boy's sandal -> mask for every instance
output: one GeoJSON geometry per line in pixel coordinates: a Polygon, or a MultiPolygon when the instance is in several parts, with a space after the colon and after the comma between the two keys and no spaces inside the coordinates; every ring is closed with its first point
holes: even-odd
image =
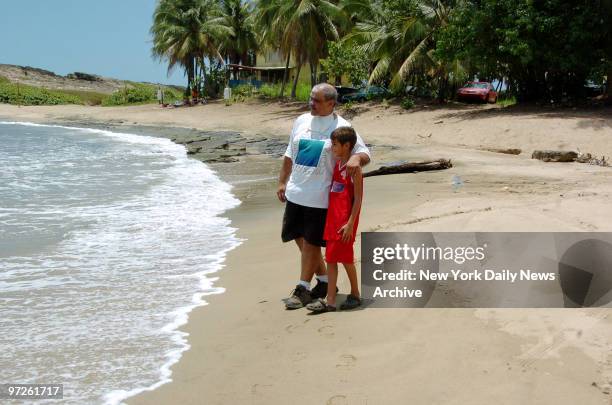
{"type": "Polygon", "coordinates": [[[349,294],[346,299],[342,304],[340,307],[341,310],[348,310],[356,308],[361,305],[361,301],[360,298],[354,296],[349,294]]]}
{"type": "Polygon", "coordinates": [[[309,303],[306,307],[306,308],[316,314],[328,312],[332,312],[336,311],[336,307],[328,305],[323,299],[319,299],[309,303]]]}

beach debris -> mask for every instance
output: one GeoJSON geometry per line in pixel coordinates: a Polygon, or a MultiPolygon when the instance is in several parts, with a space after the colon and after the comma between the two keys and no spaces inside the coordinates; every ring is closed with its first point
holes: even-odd
{"type": "Polygon", "coordinates": [[[383,175],[405,173],[409,173],[425,171],[440,170],[451,168],[452,164],[450,159],[438,159],[438,160],[407,163],[389,166],[382,166],[378,169],[365,173],[362,177],[367,177],[383,175]]]}
{"type": "Polygon", "coordinates": [[[577,152],[571,151],[565,151],[543,150],[535,150],[532,154],[532,158],[535,159],[541,160],[545,162],[571,162],[575,161],[578,156],[577,152]]]}
{"type": "Polygon", "coordinates": [[[459,175],[453,175],[451,179],[451,184],[453,188],[453,192],[456,192],[465,184],[459,175]]]}
{"type": "Polygon", "coordinates": [[[434,124],[440,124],[444,122],[443,120],[439,120],[439,121],[434,122],[434,124]]]}
{"type": "Polygon", "coordinates": [[[427,136],[423,136],[419,134],[416,135],[419,137],[425,139],[430,138],[432,135],[431,131],[427,136]]]}
{"type": "Polygon", "coordinates": [[[599,158],[594,157],[591,153],[582,153],[577,147],[578,155],[576,161],[580,163],[584,163],[605,167],[609,167],[609,161],[605,158],[607,157],[603,156],[599,158]]]}
{"type": "Polygon", "coordinates": [[[578,152],[570,151],[535,150],[532,155],[532,158],[541,160],[545,162],[572,162],[585,163],[605,167],[609,167],[610,165],[608,160],[604,155],[600,158],[595,157],[590,153],[583,153],[577,148],[578,152]]]}
{"type": "Polygon", "coordinates": [[[490,152],[506,154],[517,155],[521,154],[522,150],[517,148],[482,148],[481,150],[490,152]]]}

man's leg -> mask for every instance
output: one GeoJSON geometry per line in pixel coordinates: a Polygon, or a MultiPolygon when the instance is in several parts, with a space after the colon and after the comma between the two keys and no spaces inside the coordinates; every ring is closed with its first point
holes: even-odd
{"type": "Polygon", "coordinates": [[[300,279],[303,281],[310,282],[314,274],[325,275],[326,271],[321,251],[321,247],[311,244],[303,239],[301,246],[301,272],[300,279]]]}
{"type": "MultiPolygon", "coordinates": [[[[323,276],[326,275],[327,271],[326,267],[321,251],[320,247],[319,249],[319,253],[320,259],[318,265],[315,270],[314,273],[319,276],[323,276]]],[[[302,248],[304,241],[305,240],[301,237],[295,239],[296,245],[297,245],[300,252],[302,252],[302,248]]],[[[311,281],[312,277],[308,280],[304,280],[304,278],[301,278],[301,280],[309,282],[311,281]]],[[[303,275],[304,273],[303,267],[300,274],[303,275]]]]}

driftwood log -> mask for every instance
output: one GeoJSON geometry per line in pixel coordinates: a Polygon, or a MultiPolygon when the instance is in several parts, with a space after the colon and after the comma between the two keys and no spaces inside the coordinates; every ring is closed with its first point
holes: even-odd
{"type": "Polygon", "coordinates": [[[500,148],[485,148],[481,150],[497,153],[516,155],[517,155],[521,154],[522,150],[521,149],[513,148],[502,149],[500,148]]]}
{"type": "Polygon", "coordinates": [[[452,167],[451,161],[447,159],[439,159],[434,161],[428,161],[408,163],[391,166],[383,166],[378,169],[365,173],[362,177],[367,177],[383,175],[405,173],[411,173],[416,172],[447,169],[452,167]]]}
{"type": "Polygon", "coordinates": [[[577,152],[571,151],[564,151],[542,150],[535,150],[532,155],[532,158],[541,160],[545,162],[572,162],[576,160],[578,156],[577,152]]]}

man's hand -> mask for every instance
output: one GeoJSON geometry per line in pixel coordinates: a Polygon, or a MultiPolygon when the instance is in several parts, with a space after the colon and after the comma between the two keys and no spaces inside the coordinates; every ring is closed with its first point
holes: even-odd
{"type": "Polygon", "coordinates": [[[358,153],[351,155],[346,165],[347,174],[352,177],[359,171],[361,171],[361,167],[369,163],[369,158],[367,154],[363,153],[358,153]]]}
{"type": "Polygon", "coordinates": [[[282,183],[280,183],[277,190],[277,196],[280,201],[284,203],[285,202],[286,202],[285,192],[286,190],[286,184],[282,183]]]}
{"type": "Polygon", "coordinates": [[[350,221],[340,228],[338,232],[342,235],[341,237],[341,241],[345,243],[349,242],[351,240],[353,232],[353,225],[350,221]]]}
{"type": "Polygon", "coordinates": [[[279,200],[283,203],[287,201],[285,196],[286,186],[290,176],[292,169],[292,160],[285,156],[280,170],[278,186],[277,191],[277,196],[279,200]]]}

